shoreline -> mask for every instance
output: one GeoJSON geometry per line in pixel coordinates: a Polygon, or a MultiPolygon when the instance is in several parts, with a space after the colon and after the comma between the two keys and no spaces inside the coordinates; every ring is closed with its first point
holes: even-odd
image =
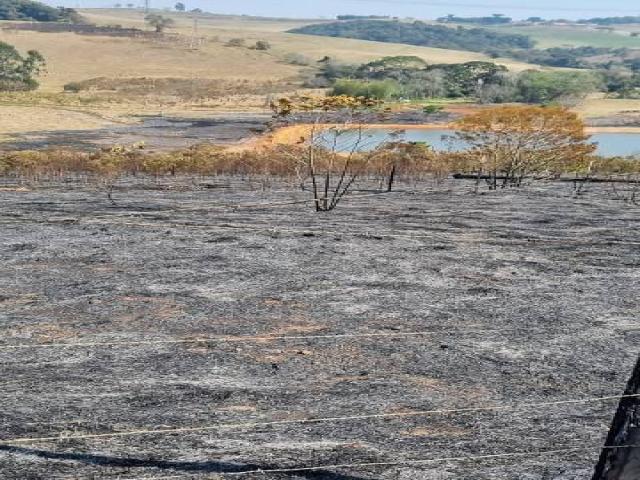
{"type": "MultiPolygon", "coordinates": [[[[229,151],[244,151],[258,149],[267,149],[279,145],[290,145],[301,144],[309,134],[313,124],[294,124],[277,128],[274,130],[260,135],[247,138],[235,144],[227,147],[229,151]]],[[[452,123],[409,124],[387,123],[372,123],[368,124],[357,125],[357,128],[368,130],[382,129],[389,130],[445,130],[452,129],[452,123]]],[[[585,133],[590,135],[599,133],[640,134],[640,126],[635,127],[625,126],[586,126],[585,133]]],[[[326,129],[343,126],[341,124],[317,124],[315,129],[326,129]]]]}
{"type": "MultiPolygon", "coordinates": [[[[361,128],[366,130],[373,129],[387,129],[410,130],[446,130],[453,129],[452,123],[409,124],[387,123],[372,123],[368,124],[359,124],[354,126],[354,128],[361,128]]],[[[590,134],[597,133],[635,133],[640,134],[640,126],[585,126],[585,132],[590,134]]],[[[303,132],[312,127],[312,124],[297,124],[277,128],[270,134],[282,135],[303,132]]],[[[341,127],[341,124],[318,124],[315,128],[326,128],[341,127]]]]}

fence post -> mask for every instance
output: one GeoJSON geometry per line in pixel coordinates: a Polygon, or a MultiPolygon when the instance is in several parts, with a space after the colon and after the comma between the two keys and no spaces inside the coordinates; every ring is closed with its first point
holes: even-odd
{"type": "MultiPolygon", "coordinates": [[[[621,399],[607,438],[606,446],[635,446],[631,448],[609,448],[603,449],[592,480],[640,480],[640,397],[629,397],[621,399]]],[[[624,395],[640,395],[640,357],[639,357],[628,383],[624,395]]]]}

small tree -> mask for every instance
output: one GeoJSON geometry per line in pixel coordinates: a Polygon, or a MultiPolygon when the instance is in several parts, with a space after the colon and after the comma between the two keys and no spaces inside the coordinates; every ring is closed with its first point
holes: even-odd
{"type": "Polygon", "coordinates": [[[151,26],[155,28],[155,32],[159,34],[164,33],[165,29],[170,27],[174,25],[174,20],[170,18],[166,17],[162,15],[153,13],[154,14],[148,14],[145,18],[146,22],[151,26]]]}
{"type": "Polygon", "coordinates": [[[468,154],[474,158],[478,179],[486,174],[490,189],[496,189],[500,179],[502,188],[509,186],[520,186],[524,178],[532,174],[556,174],[563,171],[566,164],[573,164],[590,155],[595,151],[596,145],[588,142],[589,136],[584,133],[584,124],[577,115],[562,107],[520,107],[506,106],[487,109],[463,118],[455,123],[457,140],[469,147],[468,154]]]}
{"type": "Polygon", "coordinates": [[[302,148],[300,157],[293,153],[293,157],[303,189],[306,178],[310,181],[315,209],[319,212],[333,210],[350,191],[359,177],[378,154],[384,150],[386,142],[371,141],[362,125],[362,115],[379,107],[382,102],[362,97],[356,98],[343,95],[327,97],[303,97],[296,99],[283,98],[271,104],[275,117],[292,117],[297,112],[302,112],[306,121],[311,120],[306,134],[301,137],[298,143],[302,148]],[[335,113],[342,121],[341,125],[327,126],[335,113]]]}
{"type": "Polygon", "coordinates": [[[176,11],[182,12],[186,11],[186,5],[182,2],[177,2],[174,7],[176,11]]]}

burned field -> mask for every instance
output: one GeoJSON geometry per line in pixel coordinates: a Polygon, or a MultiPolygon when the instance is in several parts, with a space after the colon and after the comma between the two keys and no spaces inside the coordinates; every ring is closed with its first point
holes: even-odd
{"type": "Polygon", "coordinates": [[[199,188],[189,180],[131,184],[115,192],[116,206],[91,187],[53,185],[1,191],[0,338],[1,399],[0,477],[10,479],[162,478],[487,480],[491,479],[564,480],[590,478],[618,399],[594,400],[620,394],[637,355],[639,342],[640,253],[639,210],[605,198],[594,186],[580,199],[572,199],[568,185],[553,185],[474,196],[468,183],[413,187],[388,194],[350,197],[332,213],[317,214],[300,201],[308,198],[281,185],[257,192],[235,182],[232,188],[199,188]],[[506,408],[446,412],[496,406],[506,408]]]}

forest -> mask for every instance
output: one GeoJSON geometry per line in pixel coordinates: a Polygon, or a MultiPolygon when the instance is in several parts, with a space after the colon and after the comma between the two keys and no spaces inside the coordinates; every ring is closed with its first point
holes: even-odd
{"type": "Polygon", "coordinates": [[[451,28],[440,25],[431,25],[420,21],[408,22],[376,20],[356,20],[347,22],[338,22],[310,25],[290,30],[291,33],[348,38],[384,42],[397,43],[438,48],[482,52],[499,49],[504,50],[515,48],[534,48],[534,41],[526,36],[518,34],[509,34],[494,32],[490,30],[481,28],[451,28]]]}

